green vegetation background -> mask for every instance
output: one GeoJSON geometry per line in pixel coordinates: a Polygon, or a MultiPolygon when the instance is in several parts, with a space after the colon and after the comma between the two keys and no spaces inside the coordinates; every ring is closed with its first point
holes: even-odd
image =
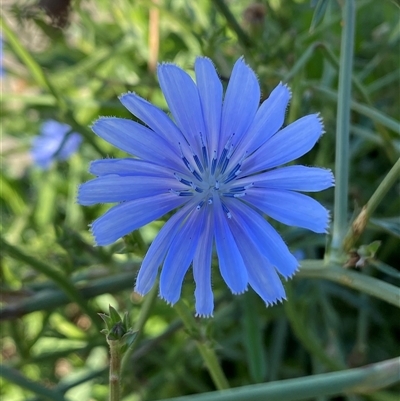
{"type": "MultiPolygon", "coordinates": [[[[350,258],[346,272],[335,279],[324,272],[322,260],[331,238],[276,224],[291,249],[320,262],[304,262],[305,270],[287,284],[288,302],[269,308],[252,292],[232,297],[219,275],[216,264],[213,277],[216,302],[215,318],[199,320],[194,331],[185,330],[177,312],[156,297],[155,291],[142,300],[131,291],[140,261],[163,222],[157,221],[110,247],[95,248],[87,225],[109,208],[105,205],[83,208],[75,203],[77,185],[91,178],[86,169],[91,160],[124,155],[93,135],[88,127],[100,115],[133,118],[117,101],[120,94],[132,90],[166,110],[166,105],[159,88],[155,72],[156,61],[170,61],[191,72],[196,55],[210,56],[226,84],[234,61],[242,54],[258,75],[264,99],[279,81],[287,82],[294,93],[286,123],[310,113],[321,112],[327,131],[316,147],[299,161],[303,164],[323,166],[335,170],[335,141],[342,12],[346,0],[261,0],[254,3],[244,0],[159,0],[73,1],[67,11],[50,6],[68,1],[39,1],[41,8],[31,1],[18,1],[2,4],[5,73],[2,77],[1,112],[1,300],[2,376],[0,396],[7,401],[54,399],[76,401],[107,400],[108,351],[105,337],[99,332],[104,325],[96,313],[106,313],[110,303],[120,312],[128,311],[130,322],[141,330],[131,357],[124,366],[123,401],[153,400],[216,390],[195,345],[198,341],[214,348],[231,388],[352,368],[393,358],[399,354],[400,322],[398,308],[398,293],[400,249],[399,188],[398,180],[381,199],[356,247],[378,240],[382,242],[374,258],[354,269],[357,252],[339,261],[342,266],[350,258]],[[56,163],[48,172],[33,166],[29,156],[30,143],[47,118],[67,123],[86,138],[79,152],[68,161],[56,163]],[[354,283],[362,276],[375,277],[374,283],[393,284],[387,287],[360,290],[354,283]]],[[[400,13],[398,1],[360,0],[356,2],[356,16],[349,154],[349,221],[359,213],[399,157],[400,77],[400,13]]],[[[396,401],[399,385],[365,394],[307,398],[315,399],[396,401]]],[[[181,296],[193,311],[193,280],[188,272],[181,296]]],[[[333,189],[315,196],[333,212],[333,189]]]]}

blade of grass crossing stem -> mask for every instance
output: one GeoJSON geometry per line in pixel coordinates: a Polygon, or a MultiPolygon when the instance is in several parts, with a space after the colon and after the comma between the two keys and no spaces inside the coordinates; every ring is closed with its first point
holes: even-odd
{"type": "Polygon", "coordinates": [[[68,277],[59,272],[52,267],[26,254],[16,247],[8,243],[2,238],[0,238],[0,247],[4,253],[15,259],[23,262],[27,264],[37,271],[51,279],[69,298],[71,301],[75,302],[80,306],[81,310],[87,314],[95,325],[96,325],[100,331],[102,328],[101,322],[97,315],[88,304],[79,292],[70,281],[68,277]]]}
{"type": "Polygon", "coordinates": [[[7,365],[2,365],[0,371],[0,375],[6,380],[22,388],[40,396],[42,400],[57,401],[66,401],[64,395],[58,391],[45,387],[38,383],[27,378],[20,373],[16,370],[6,366],[7,365]]]}
{"type": "Polygon", "coordinates": [[[343,394],[368,394],[378,389],[390,386],[400,381],[400,357],[354,369],[348,369],[340,372],[326,373],[312,376],[283,380],[276,382],[258,384],[236,388],[230,390],[204,393],[199,395],[186,396],[177,398],[164,399],[163,401],[275,401],[292,401],[310,399],[314,399],[321,396],[333,396],[343,394]]]}
{"type": "Polygon", "coordinates": [[[300,270],[296,277],[299,278],[312,278],[325,279],[336,282],[342,285],[359,291],[382,300],[397,307],[400,307],[400,293],[399,288],[393,285],[358,272],[352,271],[333,265],[324,265],[324,261],[310,260],[304,260],[300,270]]]}
{"type": "Polygon", "coordinates": [[[349,142],[350,120],[351,84],[354,42],[355,20],[355,0],[345,0],[343,8],[343,27],[341,43],[341,50],[339,76],[337,119],[336,146],[335,169],[335,176],[336,184],[335,188],[333,229],[331,249],[333,259],[337,261],[342,250],[342,242],[347,229],[348,191],[349,159],[349,142]]]}

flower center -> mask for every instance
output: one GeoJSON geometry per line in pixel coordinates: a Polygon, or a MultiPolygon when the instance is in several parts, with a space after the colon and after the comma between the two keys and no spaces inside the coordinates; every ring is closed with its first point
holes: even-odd
{"type": "MultiPolygon", "coordinates": [[[[228,139],[218,159],[217,154],[217,150],[213,151],[211,160],[209,160],[208,151],[201,135],[202,153],[202,162],[189,143],[188,145],[195,165],[188,160],[183,151],[181,144],[179,143],[182,161],[190,173],[186,176],[174,172],[174,177],[181,183],[189,188],[180,191],[172,189],[169,191],[179,196],[184,196],[193,197],[194,204],[197,204],[196,209],[199,210],[205,205],[212,205],[214,196],[234,198],[240,198],[246,195],[246,189],[254,186],[254,182],[245,186],[235,185],[235,181],[241,172],[241,167],[245,158],[247,157],[247,151],[235,166],[229,166],[232,155],[234,152],[234,145],[232,144],[235,134],[233,133],[228,139]]],[[[221,198],[222,207],[228,218],[232,218],[229,210],[221,198]]]]}

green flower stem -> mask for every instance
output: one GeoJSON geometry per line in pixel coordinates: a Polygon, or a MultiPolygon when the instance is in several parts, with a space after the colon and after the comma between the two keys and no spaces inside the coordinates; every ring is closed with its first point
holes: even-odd
{"type": "Polygon", "coordinates": [[[358,272],[348,270],[333,264],[326,266],[323,261],[313,260],[302,260],[300,271],[296,276],[298,278],[311,278],[326,279],[338,283],[342,285],[359,291],[382,300],[395,306],[400,307],[400,292],[399,288],[393,285],[358,272]]]}
{"type": "MultiPolygon", "coordinates": [[[[33,312],[40,311],[52,310],[60,306],[67,304],[71,299],[66,292],[55,289],[48,289],[44,292],[40,292],[17,303],[7,305],[0,310],[0,320],[11,320],[33,312]]],[[[89,284],[83,286],[78,290],[81,296],[85,301],[105,293],[116,293],[123,290],[131,288],[138,271],[133,272],[123,273],[113,276],[108,276],[103,278],[91,280],[89,284]]],[[[96,315],[96,321],[100,322],[96,315]]]]}
{"type": "Polygon", "coordinates": [[[120,401],[121,376],[121,340],[107,340],[110,350],[110,357],[109,380],[109,401],[120,401]]]}
{"type": "Polygon", "coordinates": [[[346,235],[344,242],[344,247],[347,252],[353,247],[365,228],[370,217],[381,202],[387,193],[393,186],[400,177],[400,157],[380,184],[367,203],[354,221],[346,235]]]}
{"type": "Polygon", "coordinates": [[[38,272],[45,275],[50,279],[63,291],[70,301],[76,302],[80,306],[81,310],[87,314],[95,325],[101,330],[101,323],[97,315],[89,306],[81,294],[70,281],[69,278],[64,275],[45,263],[34,258],[24,253],[16,247],[8,243],[2,238],[0,238],[0,249],[14,259],[24,262],[38,272]]]}
{"type": "Polygon", "coordinates": [[[133,343],[126,351],[123,357],[122,362],[122,374],[126,371],[129,366],[129,362],[131,361],[131,357],[135,349],[135,345],[137,344],[142,332],[143,328],[149,317],[156,298],[158,291],[158,286],[159,285],[155,284],[149,293],[145,298],[142,306],[140,310],[140,314],[138,319],[136,323],[133,328],[134,331],[137,331],[137,335],[133,343]]]}
{"type": "MultiPolygon", "coordinates": [[[[182,328],[182,323],[178,318],[176,321],[172,322],[164,332],[141,345],[133,354],[132,357],[133,361],[139,360],[154,351],[154,350],[159,344],[168,339],[178,330],[182,328]]],[[[74,380],[70,380],[58,384],[53,390],[63,393],[81,384],[94,379],[100,376],[106,376],[108,370],[108,367],[97,370],[91,370],[85,375],[80,376],[74,380]]],[[[39,356],[31,359],[28,361],[33,363],[42,361],[50,358],[54,360],[55,358],[65,356],[71,353],[80,352],[86,353],[95,347],[104,343],[96,343],[92,341],[85,347],[69,349],[61,352],[59,351],[48,355],[44,358],[39,356]]],[[[42,401],[42,398],[36,397],[29,400],[30,401],[42,401]]]]}
{"type": "Polygon", "coordinates": [[[185,327],[192,337],[195,339],[198,350],[204,361],[212,379],[217,389],[220,390],[229,389],[229,384],[219,364],[217,357],[213,348],[211,348],[208,342],[201,338],[198,326],[192,314],[183,301],[181,301],[174,305],[175,310],[177,311],[182,320],[185,327]]]}
{"type": "Polygon", "coordinates": [[[6,35],[10,45],[13,49],[15,53],[25,65],[27,67],[38,86],[49,91],[57,101],[58,104],[61,109],[65,109],[65,104],[53,87],[41,68],[31,55],[22,44],[18,38],[18,37],[8,25],[5,19],[0,14],[0,23],[2,28],[6,35]]]}
{"type": "Polygon", "coordinates": [[[232,13],[229,8],[225,3],[224,0],[212,0],[216,7],[226,19],[228,24],[231,28],[236,34],[239,41],[244,48],[252,47],[252,43],[247,35],[243,30],[232,13]]]}
{"type": "Polygon", "coordinates": [[[337,260],[342,251],[342,243],[347,227],[348,199],[349,150],[350,113],[351,93],[351,82],[354,44],[355,16],[355,0],[346,0],[343,9],[343,28],[341,44],[341,52],[339,74],[338,103],[337,112],[336,150],[335,167],[335,176],[336,182],[334,204],[334,215],[332,239],[331,250],[331,257],[335,260],[337,260]]]}

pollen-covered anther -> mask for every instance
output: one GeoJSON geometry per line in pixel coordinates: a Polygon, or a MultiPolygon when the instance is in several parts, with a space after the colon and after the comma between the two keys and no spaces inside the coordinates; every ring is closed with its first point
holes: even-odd
{"type": "Polygon", "coordinates": [[[204,204],[206,202],[203,200],[196,206],[196,210],[199,211],[204,204]]]}
{"type": "Polygon", "coordinates": [[[224,203],[221,203],[223,210],[226,214],[229,220],[230,219],[232,218],[232,217],[231,213],[227,207],[224,203]]]}

